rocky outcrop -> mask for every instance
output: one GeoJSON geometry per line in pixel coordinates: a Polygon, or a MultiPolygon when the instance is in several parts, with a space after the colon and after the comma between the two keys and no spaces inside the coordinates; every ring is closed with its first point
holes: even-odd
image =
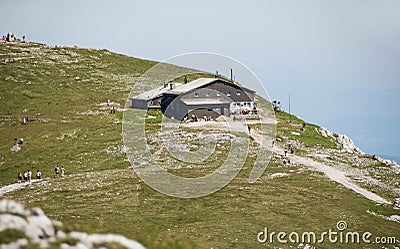
{"type": "MultiPolygon", "coordinates": [[[[345,135],[341,134],[333,133],[327,129],[323,127],[320,127],[320,128],[316,130],[324,137],[330,137],[334,139],[341,145],[342,149],[343,152],[354,153],[361,155],[365,155],[365,153],[359,148],[355,145],[352,139],[345,135]]],[[[399,165],[394,161],[386,159],[384,159],[378,156],[374,155],[373,159],[378,161],[386,165],[391,166],[397,169],[399,168],[399,165]]]]}
{"type": "Polygon", "coordinates": [[[384,159],[376,155],[375,156],[374,154],[373,159],[379,161],[381,163],[388,165],[395,166],[399,167],[399,165],[394,161],[388,159],[384,159]]]}
{"type": "Polygon", "coordinates": [[[323,127],[321,127],[317,130],[322,136],[326,137],[330,137],[334,139],[342,146],[342,150],[343,152],[354,153],[362,155],[366,154],[362,151],[362,150],[355,145],[352,139],[345,135],[341,134],[333,133],[327,129],[323,127]]]}
{"type": "MultiPolygon", "coordinates": [[[[133,240],[127,238],[121,235],[109,234],[90,234],[78,232],[71,232],[67,234],[60,229],[62,227],[62,223],[50,220],[40,208],[25,209],[19,204],[12,200],[2,199],[0,202],[0,233],[9,230],[17,230],[22,231],[26,238],[16,238],[16,240],[7,244],[0,244],[0,249],[16,248],[20,248],[30,244],[37,244],[42,248],[46,248],[53,244],[54,245],[58,245],[62,248],[68,249],[77,248],[83,249],[98,248],[98,244],[111,243],[117,243],[129,249],[143,249],[144,247],[139,243],[133,240]],[[67,241],[74,241],[74,243],[67,243],[67,241]]],[[[103,248],[107,248],[105,245],[103,248]]]]}

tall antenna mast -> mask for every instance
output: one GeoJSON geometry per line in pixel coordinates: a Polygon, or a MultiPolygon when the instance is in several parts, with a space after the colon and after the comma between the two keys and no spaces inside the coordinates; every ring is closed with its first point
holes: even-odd
{"type": "Polygon", "coordinates": [[[291,103],[290,92],[289,95],[289,122],[291,122],[291,103]]]}

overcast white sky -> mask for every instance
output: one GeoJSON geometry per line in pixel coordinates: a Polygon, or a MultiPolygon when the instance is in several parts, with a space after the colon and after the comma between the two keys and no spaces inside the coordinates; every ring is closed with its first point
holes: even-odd
{"type": "Polygon", "coordinates": [[[11,30],[19,37],[25,34],[28,40],[54,45],[76,45],[82,47],[104,48],[132,56],[160,61],[179,54],[191,52],[210,52],[222,54],[236,59],[251,69],[263,83],[271,98],[281,100],[287,110],[288,95],[291,94],[293,112],[306,120],[326,127],[331,130],[351,136],[362,149],[372,154],[400,155],[399,111],[400,85],[400,0],[362,0],[300,1],[296,0],[262,1],[105,1],[29,1],[11,0],[1,1],[0,8],[3,14],[0,30],[4,35],[11,30]]]}

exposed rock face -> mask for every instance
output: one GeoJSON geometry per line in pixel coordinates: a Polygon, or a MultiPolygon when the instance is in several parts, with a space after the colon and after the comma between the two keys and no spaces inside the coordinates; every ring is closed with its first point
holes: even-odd
{"type": "MultiPolygon", "coordinates": [[[[323,127],[319,127],[318,131],[322,136],[326,137],[330,137],[336,140],[342,146],[342,150],[343,152],[354,153],[361,155],[365,155],[365,153],[359,148],[355,145],[352,139],[345,135],[333,133],[327,129],[323,127]]],[[[389,166],[392,166],[399,169],[399,165],[394,161],[386,159],[384,159],[378,156],[374,155],[374,159],[380,162],[389,166]]]]}
{"type": "Polygon", "coordinates": [[[333,133],[327,129],[323,127],[319,127],[318,131],[322,136],[326,137],[330,137],[334,139],[340,144],[342,145],[342,150],[345,152],[352,153],[356,153],[362,155],[366,154],[361,150],[361,149],[356,146],[352,140],[348,136],[340,134],[333,133]]]}
{"type": "Polygon", "coordinates": [[[322,136],[327,137],[333,137],[333,133],[331,132],[327,129],[323,127],[320,127],[318,131],[322,136]]]}
{"type": "Polygon", "coordinates": [[[0,244],[0,249],[15,248],[20,248],[34,242],[43,248],[49,247],[50,243],[60,244],[60,247],[68,249],[77,248],[88,249],[95,248],[97,244],[114,242],[130,249],[143,249],[144,247],[139,243],[133,240],[127,238],[121,235],[109,234],[88,234],[74,231],[67,234],[61,231],[57,231],[54,226],[56,225],[60,227],[63,225],[59,222],[50,220],[40,208],[25,209],[19,204],[12,200],[2,199],[0,202],[0,233],[8,229],[20,230],[25,234],[26,238],[22,238],[7,244],[0,244]],[[78,241],[73,245],[64,242],[68,238],[78,241]]]}
{"type": "Polygon", "coordinates": [[[399,167],[399,165],[394,161],[388,159],[384,159],[378,156],[374,155],[374,159],[384,164],[388,165],[395,166],[399,167]]]}
{"type": "Polygon", "coordinates": [[[361,149],[356,146],[355,145],[352,139],[351,140],[348,136],[340,134],[337,134],[336,141],[342,144],[342,149],[347,152],[351,153],[355,153],[363,155],[364,154],[365,154],[361,149]]]}

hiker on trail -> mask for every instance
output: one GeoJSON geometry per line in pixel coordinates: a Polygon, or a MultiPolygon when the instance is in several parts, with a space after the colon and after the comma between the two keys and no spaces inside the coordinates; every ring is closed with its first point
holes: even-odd
{"type": "Polygon", "coordinates": [[[65,169],[63,165],[61,168],[61,175],[63,178],[65,171],[65,169]]]}
{"type": "Polygon", "coordinates": [[[22,41],[25,42],[25,40],[26,36],[24,34],[22,37],[22,41]]]}
{"type": "Polygon", "coordinates": [[[56,166],[55,168],[55,172],[56,176],[58,176],[60,172],[60,170],[59,166],[56,166]]]}
{"type": "Polygon", "coordinates": [[[248,132],[250,133],[251,132],[251,128],[248,124],[248,132]]]}
{"type": "Polygon", "coordinates": [[[32,171],[30,170],[28,170],[28,181],[31,182],[32,178],[32,171]]]}
{"type": "Polygon", "coordinates": [[[27,171],[24,171],[23,178],[25,183],[28,179],[28,175],[27,171]]]}
{"type": "Polygon", "coordinates": [[[25,124],[26,124],[30,121],[29,117],[25,117],[22,119],[22,123],[25,124]]]}
{"type": "Polygon", "coordinates": [[[284,151],[285,157],[287,156],[287,150],[284,151]]]}
{"type": "Polygon", "coordinates": [[[18,174],[18,183],[21,183],[22,181],[23,176],[21,170],[18,174]]]}
{"type": "Polygon", "coordinates": [[[41,171],[37,170],[36,175],[37,180],[40,180],[41,178],[41,171]]]}
{"type": "Polygon", "coordinates": [[[302,125],[301,131],[303,131],[304,132],[306,127],[306,123],[303,122],[302,125]]]}
{"type": "Polygon", "coordinates": [[[291,150],[291,154],[294,154],[294,148],[292,146],[291,150]]]}
{"type": "Polygon", "coordinates": [[[108,98],[107,103],[108,108],[110,105],[110,100],[108,98]]]}

